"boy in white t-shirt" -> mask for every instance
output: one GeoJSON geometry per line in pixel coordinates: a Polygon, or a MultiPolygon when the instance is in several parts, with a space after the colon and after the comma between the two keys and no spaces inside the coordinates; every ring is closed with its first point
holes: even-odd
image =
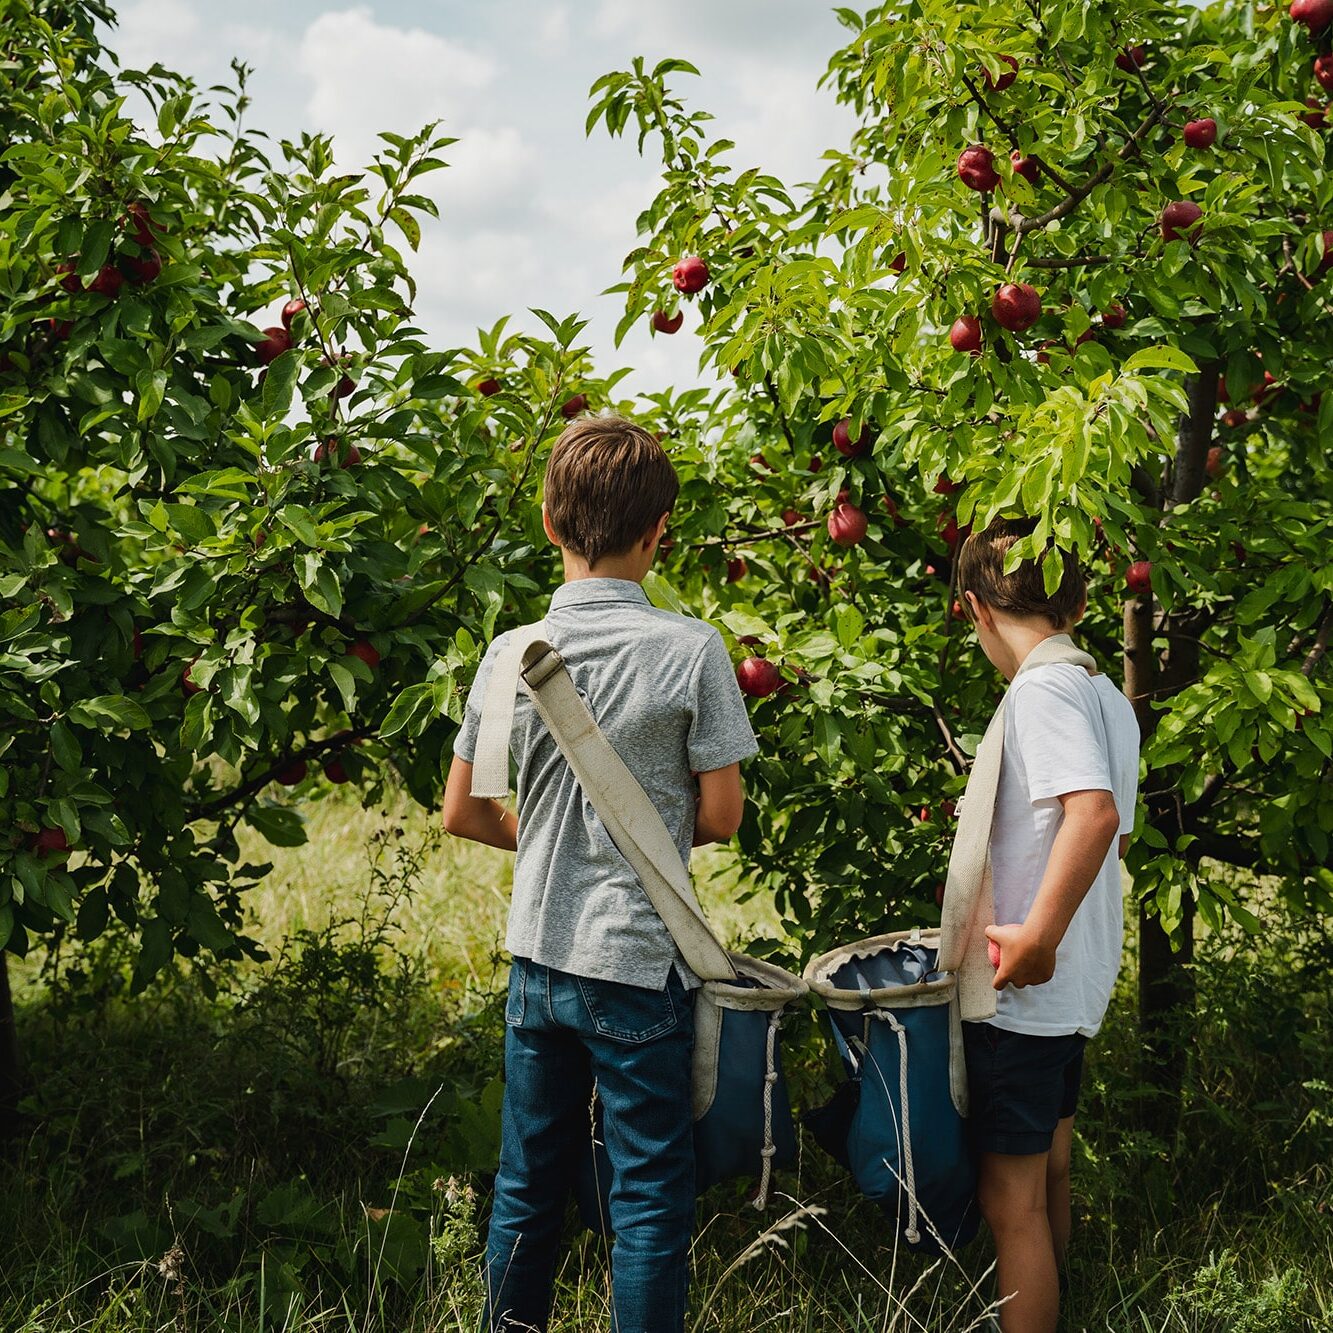
{"type": "Polygon", "coordinates": [[[1059,1309],[1059,1272],[1070,1231],[1069,1166],[1073,1124],[1086,1042],[1101,1024],[1119,967],[1123,929],[1120,863],[1133,828],[1138,776],[1139,730],[1131,703],[1109,678],[1063,662],[1038,666],[1014,678],[1031,649],[1050,635],[1069,633],[1086,608],[1086,584],[1075,557],[1065,553],[1063,578],[1054,595],[1046,596],[1040,564],[1025,560],[1011,575],[1003,573],[1007,550],[1035,527],[1031,520],[1001,520],[966,539],[958,558],[958,588],[985,655],[1011,684],[1005,707],[1004,750],[990,846],[997,924],[986,933],[999,948],[997,1012],[991,1021],[964,1024],[971,1105],[969,1127],[979,1158],[978,1204],[995,1238],[1003,1333],[1054,1333],[1059,1309]]]}

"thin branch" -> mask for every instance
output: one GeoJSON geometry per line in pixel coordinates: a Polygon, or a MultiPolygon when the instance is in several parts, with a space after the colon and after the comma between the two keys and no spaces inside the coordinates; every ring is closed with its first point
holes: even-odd
{"type": "Polygon", "coordinates": [[[794,452],[797,448],[788,420],[782,407],[779,395],[773,382],[771,374],[766,373],[764,377],[764,384],[779,421],[780,427],[790,449],[794,452]]]}
{"type": "Polygon", "coordinates": [[[1118,257],[1107,255],[1087,255],[1085,256],[1037,258],[1029,258],[1026,262],[1026,267],[1042,269],[1059,269],[1101,265],[1116,262],[1118,257]]]}
{"type": "Polygon", "coordinates": [[[1300,669],[1304,676],[1310,677],[1327,651],[1333,631],[1333,606],[1325,611],[1316,636],[1315,640],[1300,669]]]}

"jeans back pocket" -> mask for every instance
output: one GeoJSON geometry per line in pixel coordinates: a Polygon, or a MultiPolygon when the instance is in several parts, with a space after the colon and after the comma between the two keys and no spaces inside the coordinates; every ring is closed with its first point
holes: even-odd
{"type": "Polygon", "coordinates": [[[657,990],[621,983],[582,977],[577,977],[577,983],[593,1027],[598,1035],[622,1042],[634,1044],[645,1042],[669,1032],[677,1025],[680,1016],[669,987],[657,990]]]}

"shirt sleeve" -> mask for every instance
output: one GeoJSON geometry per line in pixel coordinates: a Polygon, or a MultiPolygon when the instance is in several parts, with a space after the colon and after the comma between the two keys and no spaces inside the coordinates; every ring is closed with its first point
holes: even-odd
{"type": "Polygon", "coordinates": [[[1031,673],[1012,692],[1008,706],[1013,709],[1014,734],[1026,773],[1029,797],[1033,803],[1081,790],[1114,790],[1100,705],[1086,672],[1081,667],[1053,664],[1031,673]]]}
{"type": "Polygon", "coordinates": [[[492,641],[482,659],[467,698],[463,722],[454,740],[453,753],[460,759],[468,763],[474,763],[481,712],[487,685],[498,651],[507,636],[503,634],[492,641]]]}
{"type": "Polygon", "coordinates": [[[690,683],[689,705],[691,721],[687,739],[687,751],[691,769],[696,772],[708,772],[727,767],[756,753],[758,748],[733,667],[720,634],[712,627],[696,662],[690,683]]]}

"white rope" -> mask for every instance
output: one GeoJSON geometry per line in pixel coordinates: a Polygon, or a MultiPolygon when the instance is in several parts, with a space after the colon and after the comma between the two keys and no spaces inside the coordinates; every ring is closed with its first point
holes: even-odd
{"type": "Polygon", "coordinates": [[[908,1087],[908,1046],[906,1028],[886,1009],[876,1009],[873,1016],[887,1022],[897,1037],[900,1055],[900,1085],[899,1094],[901,1107],[902,1149],[904,1172],[903,1182],[908,1196],[908,1211],[907,1224],[903,1234],[909,1244],[917,1244],[921,1238],[917,1223],[918,1208],[915,1184],[908,1087]]]}
{"type": "Polygon", "coordinates": [[[764,1107],[764,1145],[761,1151],[762,1163],[759,1187],[753,1201],[756,1210],[762,1211],[766,1208],[771,1181],[776,1146],[773,1138],[772,1117],[773,1091],[778,1079],[776,1064],[776,1036],[781,1017],[781,1011],[774,1011],[768,1019],[766,1047],[766,1068],[763,1097],[764,1107]]]}

